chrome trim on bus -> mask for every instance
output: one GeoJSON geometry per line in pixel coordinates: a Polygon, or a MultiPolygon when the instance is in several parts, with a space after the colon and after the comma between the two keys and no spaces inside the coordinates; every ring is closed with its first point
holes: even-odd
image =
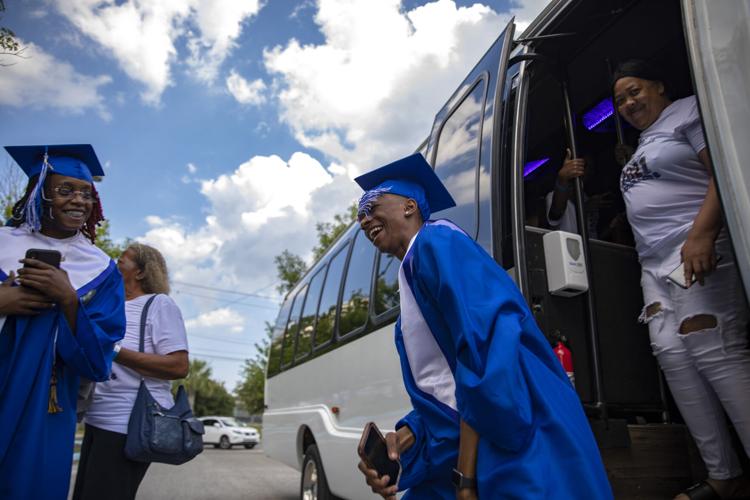
{"type": "MultiPolygon", "coordinates": [[[[516,270],[516,283],[528,304],[530,301],[527,273],[525,236],[524,231],[524,211],[523,170],[525,151],[526,118],[529,83],[529,74],[527,70],[528,61],[524,60],[520,64],[520,70],[518,76],[519,81],[517,89],[514,113],[514,126],[512,142],[511,178],[511,222],[512,226],[514,263],[516,270]]],[[[529,46],[524,46],[521,53],[523,55],[529,53],[529,46]]]]}

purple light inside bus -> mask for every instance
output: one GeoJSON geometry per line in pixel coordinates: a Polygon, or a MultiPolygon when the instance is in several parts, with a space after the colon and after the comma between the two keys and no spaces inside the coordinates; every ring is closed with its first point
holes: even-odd
{"type": "Polygon", "coordinates": [[[590,131],[605,120],[614,114],[614,108],[610,98],[605,98],[584,114],[582,118],[584,126],[590,131]]]}
{"type": "Polygon", "coordinates": [[[524,166],[523,171],[523,176],[526,177],[550,160],[550,158],[544,158],[542,159],[536,160],[529,162],[524,166]]]}

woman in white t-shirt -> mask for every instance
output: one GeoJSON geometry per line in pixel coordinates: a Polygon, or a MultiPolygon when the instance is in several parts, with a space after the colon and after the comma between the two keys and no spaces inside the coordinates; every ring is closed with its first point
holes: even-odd
{"type": "Polygon", "coordinates": [[[125,287],[126,333],[116,352],[110,380],[96,384],[92,402],[86,413],[85,420],[86,426],[73,497],[74,500],[133,499],[150,464],[130,461],[124,453],[129,418],[143,377],[151,394],[162,406],[171,407],[174,403],[170,380],[185,378],[189,365],[186,332],[181,312],[173,300],[167,295],[169,288],[166,262],[159,251],[146,245],[136,243],[130,245],[118,259],[118,268],[122,274],[125,287]],[[143,353],[139,352],[140,322],[144,304],[157,293],[147,313],[143,353]]]}
{"type": "Polygon", "coordinates": [[[614,100],[618,111],[627,122],[641,131],[638,148],[621,173],[621,187],[641,264],[645,307],[639,320],[648,324],[652,347],[678,406],[698,447],[710,477],[688,489],[675,498],[740,498],[750,495],[750,488],[732,446],[724,415],[726,411],[750,456],[750,353],[747,335],[748,311],[728,236],[722,225],[721,210],[695,96],[672,101],[655,69],[641,61],[629,61],[618,66],[613,79],[614,100]],[[666,277],[684,263],[683,286],[671,282],[666,277]]]}

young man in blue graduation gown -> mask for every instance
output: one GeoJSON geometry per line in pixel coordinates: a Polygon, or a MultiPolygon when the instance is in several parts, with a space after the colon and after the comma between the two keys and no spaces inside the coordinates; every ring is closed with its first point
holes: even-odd
{"type": "Polygon", "coordinates": [[[125,332],[124,293],[122,279],[114,262],[93,244],[96,226],[103,216],[92,178],[104,174],[91,145],[40,147],[6,147],[7,151],[31,178],[25,196],[16,205],[5,227],[0,228],[0,395],[0,499],[67,499],[73,455],[77,397],[80,377],[101,382],[109,377],[114,345],[125,332]],[[58,250],[63,258],[59,269],[40,260],[24,259],[27,249],[58,250]]]}
{"type": "Polygon", "coordinates": [[[423,156],[416,154],[358,177],[356,181],[366,192],[360,200],[359,219],[362,229],[377,248],[402,260],[399,281],[401,314],[396,325],[395,339],[407,391],[414,409],[396,424],[397,432],[386,435],[390,457],[399,458],[403,469],[398,486],[387,487],[387,479],[362,463],[358,464],[372,490],[389,499],[398,490],[408,490],[404,499],[494,498],[513,499],[606,499],[613,498],[600,455],[578,397],[544,335],[539,330],[523,298],[505,271],[476,243],[449,220],[429,221],[430,213],[456,205],[423,156]]]}

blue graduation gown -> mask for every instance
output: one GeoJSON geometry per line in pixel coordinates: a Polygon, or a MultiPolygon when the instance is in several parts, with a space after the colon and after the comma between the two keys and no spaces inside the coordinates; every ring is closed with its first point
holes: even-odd
{"type": "MultiPolygon", "coordinates": [[[[67,499],[73,454],[76,419],[76,403],[80,376],[97,381],[107,380],[110,372],[114,343],[122,338],[125,330],[124,293],[122,278],[113,260],[97,258],[98,275],[77,289],[79,301],[75,333],[71,331],[59,306],[38,316],[7,316],[0,332],[0,448],[0,498],[8,500],[23,499],[67,499]],[[51,373],[55,357],[57,361],[57,398],[63,412],[48,414],[51,373]]],[[[69,275],[81,276],[80,267],[87,260],[77,259],[73,246],[62,267],[70,266],[69,275]]],[[[6,266],[0,266],[0,280],[5,280],[10,270],[5,246],[0,252],[6,254],[2,260],[6,266]]],[[[0,243],[10,244],[15,242],[8,238],[7,228],[1,228],[0,243]]],[[[27,243],[29,234],[15,239],[27,243]]],[[[92,246],[87,252],[101,252],[92,246]]]]}
{"type": "Polygon", "coordinates": [[[442,219],[426,223],[412,241],[400,269],[401,315],[396,325],[396,344],[400,357],[404,381],[414,409],[395,426],[408,425],[415,435],[416,443],[401,456],[403,471],[398,488],[408,490],[404,499],[456,499],[450,476],[457,462],[460,418],[480,434],[477,464],[478,498],[529,499],[608,499],[613,497],[600,455],[579,399],[545,337],[541,333],[520,292],[504,270],[486,252],[454,224],[442,219]]]}

